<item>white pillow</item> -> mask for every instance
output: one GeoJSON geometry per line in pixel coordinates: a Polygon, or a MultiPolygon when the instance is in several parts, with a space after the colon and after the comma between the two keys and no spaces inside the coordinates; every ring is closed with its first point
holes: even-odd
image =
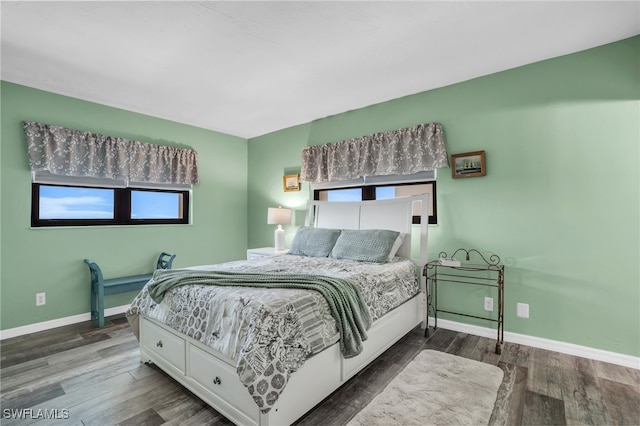
{"type": "Polygon", "coordinates": [[[388,256],[387,261],[392,261],[402,244],[404,239],[407,234],[403,233],[399,233],[390,251],[388,256]]]}

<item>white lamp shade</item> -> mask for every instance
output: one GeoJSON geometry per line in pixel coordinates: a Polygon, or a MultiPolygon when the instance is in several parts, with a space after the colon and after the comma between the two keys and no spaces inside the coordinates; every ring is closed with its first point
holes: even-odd
{"type": "Polygon", "coordinates": [[[286,224],[291,224],[291,209],[279,207],[280,208],[268,208],[268,224],[275,224],[279,225],[286,224]]]}

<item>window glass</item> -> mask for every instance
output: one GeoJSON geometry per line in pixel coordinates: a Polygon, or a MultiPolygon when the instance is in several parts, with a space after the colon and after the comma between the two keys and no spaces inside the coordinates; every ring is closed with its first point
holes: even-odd
{"type": "Polygon", "coordinates": [[[189,190],[151,189],[116,187],[96,187],[32,183],[31,227],[125,225],[170,224],[189,224],[189,190]]]}
{"type": "Polygon", "coordinates": [[[114,189],[107,189],[40,185],[39,190],[39,219],[114,219],[114,189]]]}
{"type": "Polygon", "coordinates": [[[376,198],[377,200],[388,199],[396,198],[396,187],[394,186],[388,186],[384,187],[376,187],[376,198]]]}
{"type": "MultiPolygon", "coordinates": [[[[314,191],[314,198],[318,200],[333,201],[351,201],[372,200],[379,200],[418,195],[425,194],[429,194],[429,204],[427,208],[430,224],[437,224],[436,182],[432,180],[427,182],[410,182],[387,185],[381,184],[374,184],[348,188],[324,189],[319,189],[314,191]]],[[[413,206],[414,224],[420,223],[421,210],[422,206],[420,201],[416,201],[413,206]]]]}
{"type": "Polygon", "coordinates": [[[131,219],[178,219],[182,218],[182,194],[170,192],[150,191],[145,191],[131,190],[131,219]]]}
{"type": "Polygon", "coordinates": [[[362,192],[361,188],[348,188],[346,189],[341,189],[321,191],[321,197],[324,196],[323,200],[332,201],[362,201],[362,192]]]}

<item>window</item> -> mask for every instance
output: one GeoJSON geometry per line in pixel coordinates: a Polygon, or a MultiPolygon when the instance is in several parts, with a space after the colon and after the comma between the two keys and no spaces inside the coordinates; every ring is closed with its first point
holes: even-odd
{"type": "MultiPolygon", "coordinates": [[[[426,182],[418,182],[385,184],[363,185],[345,188],[314,189],[314,200],[340,201],[354,201],[384,199],[424,194],[430,194],[430,204],[428,209],[429,217],[429,224],[437,224],[436,181],[430,181],[426,182]]],[[[413,207],[414,211],[413,224],[419,224],[421,207],[420,202],[416,202],[413,207]]]]}
{"type": "Polygon", "coordinates": [[[156,224],[188,224],[189,190],[146,189],[140,188],[117,188],[61,185],[37,183],[32,183],[32,214],[31,223],[32,227],[99,225],[133,225],[156,224]]]}

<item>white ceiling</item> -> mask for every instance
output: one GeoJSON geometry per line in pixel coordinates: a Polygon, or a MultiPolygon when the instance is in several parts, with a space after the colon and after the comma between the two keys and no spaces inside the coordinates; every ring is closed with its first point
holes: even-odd
{"type": "Polygon", "coordinates": [[[501,1],[325,2],[321,1],[247,2],[122,2],[2,2],[1,76],[3,80],[247,138],[339,113],[604,44],[640,34],[640,1],[563,1],[544,2],[501,1]]]}

